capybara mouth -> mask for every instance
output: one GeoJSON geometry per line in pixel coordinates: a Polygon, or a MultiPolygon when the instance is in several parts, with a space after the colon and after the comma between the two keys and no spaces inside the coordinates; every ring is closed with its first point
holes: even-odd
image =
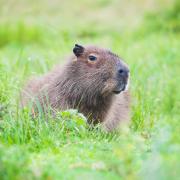
{"type": "Polygon", "coordinates": [[[121,93],[121,92],[126,90],[127,83],[120,83],[122,84],[118,84],[116,88],[113,92],[113,93],[117,94],[121,93]]]}
{"type": "Polygon", "coordinates": [[[118,94],[122,91],[113,91],[114,94],[118,94]]]}

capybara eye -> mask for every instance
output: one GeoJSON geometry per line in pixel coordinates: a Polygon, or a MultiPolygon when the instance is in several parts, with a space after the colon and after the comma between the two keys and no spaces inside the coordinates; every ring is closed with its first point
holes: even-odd
{"type": "Polygon", "coordinates": [[[94,61],[97,60],[97,57],[96,57],[92,55],[91,55],[88,57],[90,61],[94,61]]]}

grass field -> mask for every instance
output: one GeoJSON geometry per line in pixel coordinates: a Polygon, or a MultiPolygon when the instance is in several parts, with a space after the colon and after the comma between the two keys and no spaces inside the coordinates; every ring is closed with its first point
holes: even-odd
{"type": "Polygon", "coordinates": [[[180,52],[180,3],[168,0],[148,1],[135,0],[127,2],[123,1],[98,0],[93,2],[89,0],[57,1],[27,1],[19,0],[17,4],[16,0],[2,1],[0,3],[0,179],[91,179],[129,179],[162,180],[179,179],[180,161],[180,52]],[[132,115],[130,127],[123,128],[120,132],[106,133],[97,128],[93,130],[89,130],[84,122],[83,117],[75,111],[60,112],[58,118],[47,121],[41,118],[32,121],[27,109],[22,110],[18,106],[18,94],[25,81],[31,76],[45,73],[57,63],[61,63],[71,52],[75,43],[86,44],[94,44],[112,49],[112,51],[118,53],[128,63],[131,73],[132,115]]]}

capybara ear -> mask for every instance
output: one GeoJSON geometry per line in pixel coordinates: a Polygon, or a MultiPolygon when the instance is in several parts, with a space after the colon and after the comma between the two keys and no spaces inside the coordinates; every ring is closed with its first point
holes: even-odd
{"type": "Polygon", "coordinates": [[[83,54],[84,50],[84,47],[80,45],[76,44],[75,43],[75,47],[73,49],[74,54],[78,57],[83,54]]]}

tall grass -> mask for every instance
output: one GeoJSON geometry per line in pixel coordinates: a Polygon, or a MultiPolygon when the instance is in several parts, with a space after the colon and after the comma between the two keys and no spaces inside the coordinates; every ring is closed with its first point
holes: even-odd
{"type": "MultiPolygon", "coordinates": [[[[92,179],[178,179],[179,175],[180,147],[179,143],[180,139],[179,135],[180,129],[179,121],[180,115],[179,109],[180,107],[180,83],[179,29],[178,21],[179,15],[177,5],[172,8],[163,9],[162,11],[146,16],[143,22],[139,28],[123,30],[108,28],[104,25],[92,28],[92,24],[88,23],[83,26],[77,24],[75,29],[67,27],[63,28],[57,25],[49,28],[49,24],[28,23],[19,19],[16,23],[3,22],[0,26],[0,179],[77,179],[81,178],[92,179]],[[64,56],[72,51],[72,48],[77,41],[81,43],[87,43],[103,45],[110,48],[115,52],[119,53],[125,61],[129,64],[131,73],[131,83],[130,88],[132,96],[132,118],[130,126],[122,128],[120,132],[105,133],[98,127],[91,129],[86,125],[85,118],[76,111],[70,110],[64,112],[60,112],[56,118],[51,117],[47,120],[41,117],[33,120],[29,113],[30,109],[19,109],[19,104],[18,99],[20,90],[27,79],[31,76],[46,73],[55,63],[61,63],[65,60],[64,56]]],[[[98,8],[105,7],[109,2],[101,1],[98,8]]]]}

